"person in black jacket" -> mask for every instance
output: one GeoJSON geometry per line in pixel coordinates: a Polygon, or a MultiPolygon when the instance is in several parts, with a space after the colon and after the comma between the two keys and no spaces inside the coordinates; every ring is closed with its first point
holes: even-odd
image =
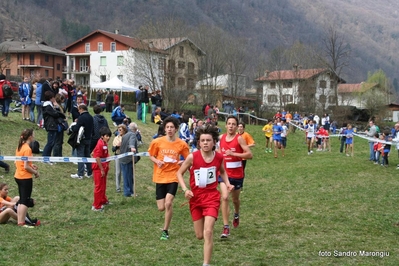
{"type": "MultiPolygon", "coordinates": [[[[81,103],[78,108],[80,115],[77,120],[76,125],[72,126],[72,132],[79,132],[80,128],[83,127],[84,132],[82,137],[77,147],[77,157],[90,157],[90,148],[91,140],[93,132],[94,125],[93,118],[90,114],[86,105],[81,103]]],[[[84,174],[84,163],[79,161],[78,166],[78,170],[77,174],[71,174],[71,177],[74,178],[82,179],[84,174]]],[[[86,163],[87,172],[86,177],[91,178],[92,176],[92,170],[91,163],[86,163]]]]}
{"type": "Polygon", "coordinates": [[[108,91],[106,97],[105,101],[106,107],[106,112],[112,112],[112,109],[114,100],[114,96],[112,91],[108,91]]]}
{"type": "MultiPolygon", "coordinates": [[[[56,137],[59,130],[59,119],[65,119],[65,115],[59,111],[55,110],[54,104],[56,104],[54,93],[50,91],[45,91],[44,96],[45,101],[43,104],[43,109],[44,127],[47,132],[47,142],[44,148],[43,153],[43,157],[47,156],[51,156],[52,150],[55,144],[56,137]]],[[[53,163],[48,163],[51,164],[53,163]]]]}
{"type": "Polygon", "coordinates": [[[106,119],[103,115],[100,114],[102,110],[102,109],[99,105],[95,105],[93,108],[93,110],[95,114],[93,117],[93,124],[94,122],[93,129],[93,133],[91,141],[90,149],[90,153],[93,151],[98,141],[101,137],[100,133],[100,129],[103,127],[105,127],[109,128],[108,123],[106,119]]]}

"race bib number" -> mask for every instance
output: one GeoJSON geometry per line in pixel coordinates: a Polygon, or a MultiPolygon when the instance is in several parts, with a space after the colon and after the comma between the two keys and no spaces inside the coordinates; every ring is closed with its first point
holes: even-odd
{"type": "Polygon", "coordinates": [[[205,185],[211,184],[217,181],[216,178],[216,167],[212,166],[214,167],[206,168],[201,168],[194,171],[195,185],[201,188],[203,188],[207,186],[205,185]]]}

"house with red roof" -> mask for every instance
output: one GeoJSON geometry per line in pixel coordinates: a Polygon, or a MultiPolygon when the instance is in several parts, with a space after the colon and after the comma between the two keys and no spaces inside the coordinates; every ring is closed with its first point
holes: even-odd
{"type": "Polygon", "coordinates": [[[362,83],[350,84],[339,84],[338,87],[338,99],[339,105],[348,106],[354,106],[359,109],[363,109],[367,108],[365,101],[365,93],[371,91],[380,89],[377,83],[373,83],[361,82],[362,83]]]}
{"type": "Polygon", "coordinates": [[[339,83],[344,83],[346,82],[327,69],[320,68],[318,69],[301,69],[295,65],[292,70],[265,71],[264,75],[255,80],[257,82],[262,85],[262,106],[267,109],[272,110],[278,110],[285,109],[287,105],[295,105],[303,111],[312,112],[319,110],[323,111],[336,104],[336,99],[337,99],[334,87],[339,83]]]}
{"type": "Polygon", "coordinates": [[[136,38],[120,34],[118,31],[112,32],[101,30],[96,30],[61,49],[66,52],[66,66],[63,72],[67,78],[75,79],[77,85],[82,85],[87,88],[92,84],[103,82],[116,76],[121,80],[134,86],[145,85],[149,85],[152,89],[157,89],[163,86],[164,65],[165,57],[168,53],[163,50],[156,48],[148,43],[136,38]]]}
{"type": "Polygon", "coordinates": [[[7,79],[27,76],[33,78],[62,78],[62,70],[64,66],[65,58],[65,52],[47,45],[44,41],[30,41],[23,37],[21,40],[8,39],[0,44],[1,72],[6,75],[7,79]]]}

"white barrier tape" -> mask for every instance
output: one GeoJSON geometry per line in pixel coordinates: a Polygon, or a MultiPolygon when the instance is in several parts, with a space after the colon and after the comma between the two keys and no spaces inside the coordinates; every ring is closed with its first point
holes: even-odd
{"type": "MultiPolygon", "coordinates": [[[[0,156],[0,160],[9,161],[18,161],[51,162],[59,162],[63,163],[67,162],[84,163],[94,163],[96,162],[96,158],[77,157],[36,157],[16,156],[0,156]]],[[[142,152],[138,153],[128,152],[129,153],[125,153],[118,155],[112,156],[105,158],[101,158],[101,162],[107,162],[129,156],[139,156],[148,157],[150,153],[146,152],[142,152]]]]}
{"type": "MultiPolygon", "coordinates": [[[[387,141],[374,138],[371,138],[358,133],[353,133],[353,135],[359,137],[363,139],[365,139],[371,142],[379,142],[384,144],[393,145],[397,145],[399,142],[399,140],[395,141],[387,141]]],[[[332,135],[327,136],[329,137],[336,137],[347,136],[344,134],[334,134],[332,135]]],[[[292,125],[296,127],[300,130],[304,131],[305,129],[302,128],[297,125],[293,124],[295,123],[290,122],[290,125],[292,125]]],[[[316,137],[318,137],[317,135],[316,137]]],[[[325,137],[326,139],[326,136],[325,137]]]]}

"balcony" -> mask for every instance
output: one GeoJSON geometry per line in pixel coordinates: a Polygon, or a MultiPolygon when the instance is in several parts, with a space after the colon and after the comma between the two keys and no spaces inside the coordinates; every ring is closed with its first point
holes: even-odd
{"type": "Polygon", "coordinates": [[[66,65],[63,69],[63,73],[66,74],[90,74],[91,71],[89,66],[81,66],[76,69],[75,67],[66,67],[66,65]]]}

